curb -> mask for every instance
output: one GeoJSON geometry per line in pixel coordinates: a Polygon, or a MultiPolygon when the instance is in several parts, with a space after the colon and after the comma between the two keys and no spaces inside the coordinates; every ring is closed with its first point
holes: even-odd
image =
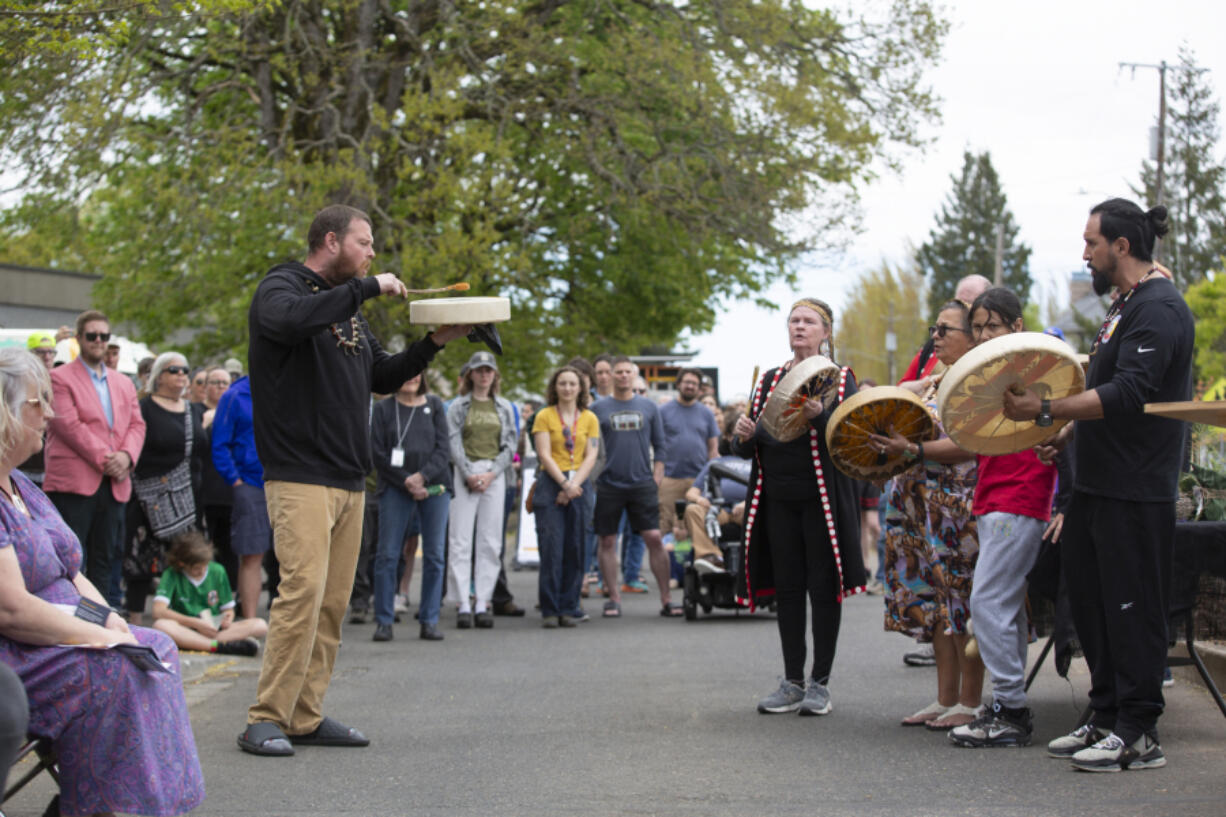
{"type": "MultiPolygon", "coordinates": [[[[1195,642],[1196,649],[1218,689],[1226,695],[1226,644],[1214,642],[1195,642]]],[[[1207,689],[1203,679],[1194,665],[1172,667],[1172,675],[1181,682],[1193,683],[1207,689]]],[[[1185,643],[1180,642],[1168,652],[1173,657],[1188,658],[1188,652],[1185,643]]]]}

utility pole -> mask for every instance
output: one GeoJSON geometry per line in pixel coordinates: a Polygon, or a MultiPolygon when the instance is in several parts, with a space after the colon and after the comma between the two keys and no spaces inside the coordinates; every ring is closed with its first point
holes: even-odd
{"type": "MultiPolygon", "coordinates": [[[[1157,129],[1156,162],[1156,189],[1154,206],[1164,204],[1164,173],[1166,105],[1165,94],[1165,77],[1169,66],[1164,60],[1157,64],[1119,62],[1119,69],[1130,68],[1134,79],[1137,68],[1148,68],[1157,70],[1159,74],[1160,86],[1159,111],[1157,129]]],[[[1154,255],[1155,261],[1161,261],[1161,239],[1155,240],[1154,255]]]]}
{"type": "Polygon", "coordinates": [[[997,224],[995,230],[994,282],[994,287],[1001,287],[1003,284],[1003,263],[1004,241],[1004,224],[997,224]]]}

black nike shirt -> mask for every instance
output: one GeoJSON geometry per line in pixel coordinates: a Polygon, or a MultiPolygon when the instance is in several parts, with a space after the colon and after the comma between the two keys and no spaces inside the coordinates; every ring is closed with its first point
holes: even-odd
{"type": "Polygon", "coordinates": [[[1145,403],[1190,400],[1192,393],[1192,364],[1195,328],[1192,314],[1175,286],[1165,277],[1155,277],[1142,284],[1124,306],[1114,326],[1108,327],[1089,365],[1086,389],[1097,389],[1104,411],[1103,419],[1077,421],[1075,437],[1075,490],[1106,497],[1135,501],[1168,502],[1176,499],[1178,475],[1187,427],[1185,422],[1143,413],[1145,403]]]}

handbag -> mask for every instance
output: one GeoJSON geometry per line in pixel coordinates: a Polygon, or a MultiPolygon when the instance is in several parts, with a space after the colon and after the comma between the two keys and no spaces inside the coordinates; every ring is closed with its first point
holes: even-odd
{"type": "Polygon", "coordinates": [[[160,476],[133,480],[133,489],[145,513],[152,536],[166,541],[193,528],[196,516],[190,462],[193,438],[191,406],[185,408],[185,455],[183,460],[169,472],[160,476]]]}

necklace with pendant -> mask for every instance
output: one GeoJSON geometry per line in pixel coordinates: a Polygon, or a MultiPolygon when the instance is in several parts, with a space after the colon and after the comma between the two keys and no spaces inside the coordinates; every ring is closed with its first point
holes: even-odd
{"type": "Polygon", "coordinates": [[[10,486],[13,489],[11,493],[8,489],[0,487],[0,493],[4,494],[14,506],[19,511],[26,516],[30,516],[29,510],[22,499],[20,494],[10,480],[10,486]]]}

